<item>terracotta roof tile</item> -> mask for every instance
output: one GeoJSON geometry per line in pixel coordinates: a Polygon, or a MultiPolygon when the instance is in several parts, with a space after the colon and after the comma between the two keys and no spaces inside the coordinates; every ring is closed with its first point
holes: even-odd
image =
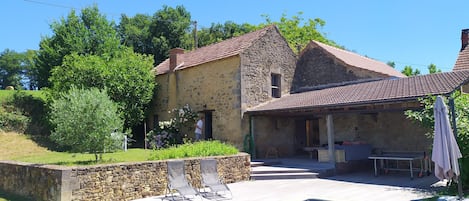
{"type": "Polygon", "coordinates": [[[390,76],[399,77],[406,77],[405,75],[393,68],[386,64],[385,63],[368,58],[355,53],[344,50],[331,46],[316,41],[312,41],[309,45],[315,45],[320,47],[336,57],[336,58],[349,65],[371,71],[390,76]]]}
{"type": "Polygon", "coordinates": [[[461,52],[460,50],[458,57],[454,66],[453,71],[462,70],[469,70],[469,48],[464,48],[461,52]]]}
{"type": "Polygon", "coordinates": [[[290,110],[312,108],[316,108],[346,105],[354,105],[385,102],[403,100],[411,100],[428,95],[446,94],[451,92],[459,87],[463,84],[469,81],[469,70],[461,70],[459,71],[433,74],[404,78],[383,80],[324,89],[287,95],[283,97],[262,105],[249,109],[248,112],[286,111],[290,110]]]}
{"type": "MultiPolygon", "coordinates": [[[[265,28],[236,37],[217,43],[203,47],[197,49],[183,54],[178,55],[178,69],[182,69],[191,67],[205,63],[237,55],[247,48],[251,46],[253,42],[260,38],[268,32],[277,29],[274,25],[272,25],[265,28]]],[[[157,75],[167,73],[169,70],[169,59],[167,59],[156,67],[157,75]]]]}

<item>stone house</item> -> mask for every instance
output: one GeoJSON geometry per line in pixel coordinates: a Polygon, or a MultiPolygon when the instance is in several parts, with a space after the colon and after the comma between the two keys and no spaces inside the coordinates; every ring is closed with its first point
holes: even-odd
{"type": "Polygon", "coordinates": [[[197,111],[205,114],[205,138],[211,138],[230,142],[239,148],[243,147],[245,137],[249,136],[255,146],[253,156],[258,158],[269,157],[270,153],[277,157],[286,157],[305,153],[305,147],[323,147],[331,144],[348,142],[372,145],[372,149],[408,151],[427,151],[429,140],[425,136],[426,130],[406,119],[404,110],[420,108],[417,98],[432,94],[448,94],[466,83],[469,73],[465,71],[407,78],[401,73],[381,62],[351,52],[313,41],[304,48],[298,56],[294,54],[283,37],[275,26],[270,26],[263,29],[211,45],[187,52],[181,49],[170,50],[170,58],[156,66],[156,81],[159,87],[159,93],[155,100],[153,115],[149,117],[150,123],[169,118],[168,110],[188,104],[197,111]]]}
{"type": "Polygon", "coordinates": [[[442,95],[447,96],[457,90],[467,91],[469,79],[469,50],[465,49],[468,43],[468,30],[463,30],[462,37],[462,48],[455,66],[454,72],[425,75],[406,78],[377,62],[355,54],[319,43],[313,41],[302,53],[299,57],[292,86],[291,94],[256,107],[251,108],[245,113],[251,117],[251,134],[255,141],[256,149],[258,157],[268,157],[270,153],[274,152],[276,156],[282,157],[294,155],[305,151],[316,151],[320,160],[319,152],[326,153],[326,161],[337,160],[344,162],[356,159],[367,159],[366,155],[343,153],[343,158],[334,157],[334,146],[328,146],[334,144],[346,150],[354,146],[341,146],[345,144],[369,148],[371,152],[392,151],[419,152],[428,152],[432,142],[426,135],[429,131],[407,119],[404,112],[421,108],[418,98],[430,95],[442,95]],[[314,76],[309,78],[304,76],[314,76]]]}
{"type": "MultiPolygon", "coordinates": [[[[243,115],[247,109],[281,96],[289,92],[295,67],[296,57],[279,31],[276,26],[269,26],[263,29],[188,52],[181,49],[171,49],[170,58],[160,64],[156,68],[156,79],[159,89],[155,100],[153,115],[149,117],[150,128],[159,120],[165,120],[169,118],[168,110],[189,104],[195,110],[205,114],[205,139],[211,138],[223,141],[229,141],[242,149],[244,136],[249,133],[249,120],[243,115]]],[[[189,137],[193,137],[193,131],[189,131],[189,137]]]]}

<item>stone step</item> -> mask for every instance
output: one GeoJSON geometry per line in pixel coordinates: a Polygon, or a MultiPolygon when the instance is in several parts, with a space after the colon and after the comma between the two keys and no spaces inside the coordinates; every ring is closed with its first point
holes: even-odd
{"type": "Polygon", "coordinates": [[[314,172],[313,171],[309,169],[297,168],[281,167],[269,166],[254,166],[256,167],[251,167],[251,179],[256,180],[262,180],[285,179],[308,179],[317,178],[319,174],[314,172]]]}
{"type": "Polygon", "coordinates": [[[256,167],[265,165],[264,164],[264,162],[262,161],[251,161],[250,164],[251,167],[256,167]]]}
{"type": "Polygon", "coordinates": [[[270,174],[266,173],[260,174],[251,174],[251,179],[254,180],[267,180],[286,179],[313,179],[318,178],[318,173],[306,172],[296,172],[292,173],[276,173],[270,174]]]}
{"type": "Polygon", "coordinates": [[[264,166],[254,166],[256,167],[251,167],[251,174],[271,174],[280,173],[278,174],[285,173],[299,173],[310,172],[314,172],[313,170],[300,168],[292,168],[282,167],[264,166]]]}

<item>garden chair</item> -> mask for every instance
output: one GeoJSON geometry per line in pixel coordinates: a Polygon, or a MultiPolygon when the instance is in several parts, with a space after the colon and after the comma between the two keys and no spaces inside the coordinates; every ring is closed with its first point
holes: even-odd
{"type": "MultiPolygon", "coordinates": [[[[202,198],[198,192],[198,191],[193,188],[189,183],[186,178],[185,174],[184,161],[180,160],[176,160],[178,161],[167,161],[168,179],[167,192],[172,195],[171,196],[172,200],[175,200],[176,196],[172,192],[177,191],[182,199],[183,200],[193,200],[197,198],[199,198],[199,200],[202,200],[202,198]]],[[[165,194],[166,197],[168,197],[168,193],[165,194]]]]}
{"type": "Polygon", "coordinates": [[[232,199],[232,194],[230,190],[227,185],[220,180],[219,177],[217,170],[217,161],[214,159],[202,159],[201,162],[202,185],[210,190],[210,192],[204,192],[203,196],[208,199],[224,200],[228,199],[232,199]]]}

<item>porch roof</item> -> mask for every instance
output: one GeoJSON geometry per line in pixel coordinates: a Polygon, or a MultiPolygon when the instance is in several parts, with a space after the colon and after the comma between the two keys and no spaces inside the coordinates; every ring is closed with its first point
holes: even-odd
{"type": "Polygon", "coordinates": [[[366,82],[366,83],[353,84],[310,91],[286,95],[261,105],[246,110],[248,114],[263,114],[272,113],[313,111],[319,109],[376,104],[394,103],[399,102],[415,101],[419,98],[429,95],[444,95],[452,93],[463,85],[469,82],[469,70],[460,70],[451,72],[439,73],[410,77],[366,82]]]}

